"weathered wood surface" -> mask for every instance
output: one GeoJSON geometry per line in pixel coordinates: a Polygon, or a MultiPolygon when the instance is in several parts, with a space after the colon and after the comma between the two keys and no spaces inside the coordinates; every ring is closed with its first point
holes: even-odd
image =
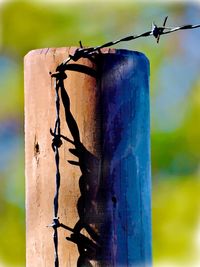
{"type": "MultiPolygon", "coordinates": [[[[65,81],[65,88],[70,100],[70,111],[77,125],[83,147],[82,156],[85,165],[80,168],[71,164],[66,160],[77,161],[77,157],[70,152],[68,148],[74,148],[72,144],[64,142],[60,149],[60,160],[61,184],[59,202],[59,213],[60,221],[72,229],[80,219],[80,202],[83,211],[82,220],[100,236],[100,249],[87,260],[94,266],[149,266],[151,262],[151,210],[150,187],[149,116],[149,63],[143,54],[124,50],[104,50],[105,54],[101,55],[97,67],[87,59],[82,59],[75,63],[85,65],[98,71],[97,79],[83,73],[71,71],[66,72],[68,77],[65,81]],[[84,191],[87,193],[85,198],[84,191]]],[[[48,130],[54,127],[55,119],[55,93],[49,72],[54,72],[57,66],[73,52],[75,48],[53,48],[30,51],[25,58],[25,133],[26,183],[26,243],[27,267],[44,266],[53,266],[54,259],[53,230],[46,226],[52,223],[53,213],[53,201],[55,190],[55,169],[54,154],[51,147],[52,138],[48,130]]],[[[72,232],[59,228],[59,250],[60,266],[77,266],[77,261],[80,255],[76,244],[65,239],[70,236],[72,232]]],[[[74,138],[66,122],[64,107],[61,103],[61,133],[73,140],[74,138]]],[[[80,232],[91,238],[84,229],[80,232]]],[[[92,239],[93,243],[97,243],[92,239]]]]}

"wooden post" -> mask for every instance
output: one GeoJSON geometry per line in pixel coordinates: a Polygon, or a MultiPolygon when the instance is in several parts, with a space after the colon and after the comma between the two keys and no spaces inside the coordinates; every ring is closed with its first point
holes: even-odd
{"type": "MultiPolygon", "coordinates": [[[[65,89],[60,92],[61,102],[61,134],[72,140],[74,144],[64,140],[60,149],[60,166],[61,180],[59,200],[59,221],[67,227],[58,229],[59,236],[58,245],[60,267],[87,266],[134,266],[138,267],[151,265],[151,212],[150,157],[149,108],[149,63],[144,55],[137,52],[122,50],[106,50],[100,55],[96,65],[88,59],[81,59],[70,67],[66,72],[67,78],[64,83],[65,89]]],[[[53,215],[53,202],[55,191],[55,160],[51,145],[53,139],[48,130],[54,126],[56,114],[55,107],[55,92],[49,72],[55,72],[56,67],[65,59],[74,52],[75,48],[60,48],[30,51],[25,57],[25,149],[26,171],[26,242],[27,267],[44,266],[49,267],[54,265],[54,250],[52,234],[52,227],[46,227],[52,223],[53,215]]]]}

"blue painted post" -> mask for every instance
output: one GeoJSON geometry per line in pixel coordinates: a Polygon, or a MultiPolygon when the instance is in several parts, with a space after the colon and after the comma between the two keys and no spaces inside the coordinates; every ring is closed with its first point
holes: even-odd
{"type": "Polygon", "coordinates": [[[103,54],[100,70],[101,74],[99,88],[101,92],[102,150],[102,172],[101,183],[102,197],[104,204],[105,219],[101,229],[101,237],[104,241],[103,262],[103,266],[114,266],[112,267],[132,266],[136,267],[151,266],[151,185],[150,162],[150,130],[149,97],[149,61],[142,53],[124,50],[117,50],[114,54],[103,54]]]}

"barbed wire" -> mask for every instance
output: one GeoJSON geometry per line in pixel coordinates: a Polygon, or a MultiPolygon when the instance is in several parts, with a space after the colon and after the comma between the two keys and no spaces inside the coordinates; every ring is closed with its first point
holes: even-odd
{"type": "Polygon", "coordinates": [[[158,27],[155,23],[152,23],[152,28],[151,30],[138,35],[131,35],[114,41],[108,42],[98,46],[94,47],[83,48],[81,41],[80,42],[80,48],[76,49],[73,56],[71,55],[59,65],[57,67],[55,73],[50,73],[51,77],[56,79],[54,83],[55,94],[56,118],[55,122],[54,131],[50,130],[51,135],[53,136],[52,143],[52,148],[54,152],[55,156],[56,172],[56,186],[54,198],[53,221],[50,226],[54,229],[53,237],[54,243],[54,266],[59,267],[58,244],[58,228],[61,227],[74,233],[74,229],[71,228],[59,222],[58,211],[59,213],[59,196],[60,182],[59,157],[59,149],[62,144],[62,139],[74,144],[70,139],[66,137],[61,134],[60,125],[60,101],[59,90],[64,87],[64,80],[68,76],[64,73],[68,66],[66,65],[71,61],[77,61],[81,58],[87,58],[99,53],[101,53],[101,49],[109,47],[117,44],[123,42],[134,40],[139,38],[152,36],[156,38],[157,43],[159,43],[160,37],[163,35],[172,33],[181,30],[200,28],[200,24],[192,25],[190,24],[182,26],[176,27],[165,27],[168,17],[165,17],[164,21],[162,26],[158,27]]]}
{"type": "Polygon", "coordinates": [[[101,49],[110,47],[119,43],[134,40],[139,38],[152,36],[157,39],[156,40],[158,44],[159,43],[160,37],[163,35],[170,34],[177,31],[184,30],[199,28],[200,24],[193,25],[189,24],[181,26],[173,27],[166,27],[166,24],[168,17],[167,15],[164,20],[163,25],[159,27],[153,21],[152,25],[152,29],[151,30],[138,35],[132,35],[113,41],[108,42],[94,47],[83,48],[81,41],[80,42],[80,48],[76,49],[74,53],[74,55],[71,55],[58,66],[56,71],[65,71],[65,66],[71,61],[76,61],[80,59],[81,58],[86,58],[93,55],[97,53],[101,53],[101,49]]]}

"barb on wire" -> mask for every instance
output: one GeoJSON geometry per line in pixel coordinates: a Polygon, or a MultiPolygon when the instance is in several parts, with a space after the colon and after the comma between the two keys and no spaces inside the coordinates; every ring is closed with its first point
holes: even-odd
{"type": "Polygon", "coordinates": [[[62,70],[65,70],[65,67],[71,60],[76,61],[80,59],[81,58],[85,58],[93,55],[100,52],[102,48],[110,47],[119,43],[133,40],[144,37],[153,36],[156,38],[158,44],[160,39],[161,35],[169,34],[176,31],[182,30],[199,28],[200,24],[192,25],[190,24],[182,26],[176,27],[166,27],[166,24],[168,17],[167,15],[164,20],[163,25],[159,27],[153,21],[152,25],[152,29],[151,30],[138,35],[132,35],[113,41],[108,42],[102,45],[97,45],[99,46],[93,47],[83,48],[81,41],[79,42],[80,44],[80,48],[79,48],[75,51],[74,55],[69,55],[69,57],[64,61],[62,63],[58,68],[57,70],[59,70],[59,68],[62,68],[62,70]]]}

